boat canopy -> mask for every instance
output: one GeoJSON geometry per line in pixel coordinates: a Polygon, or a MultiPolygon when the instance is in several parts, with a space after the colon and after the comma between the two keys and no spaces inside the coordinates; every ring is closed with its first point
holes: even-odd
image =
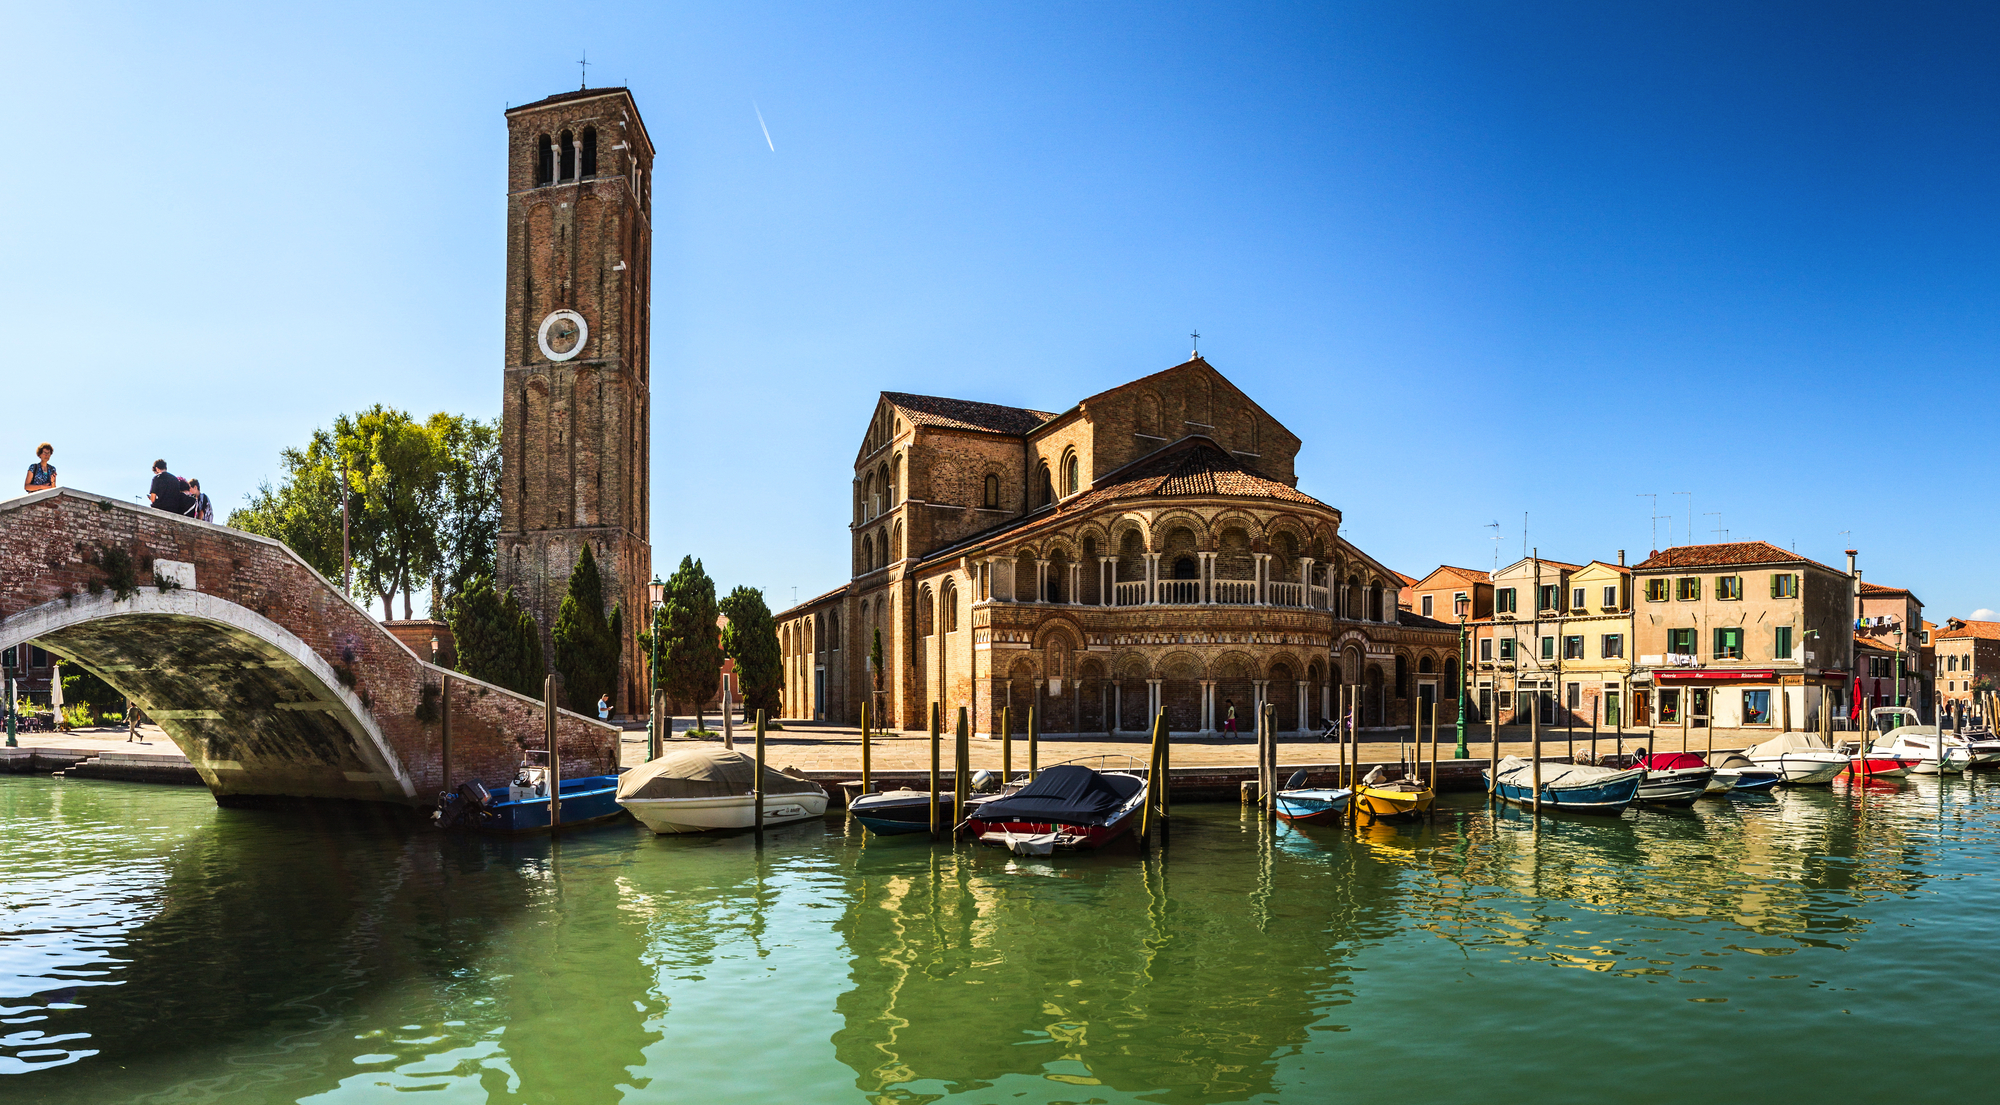
{"type": "MultiPolygon", "coordinates": [[[[755,792],[756,760],[741,752],[714,745],[676,750],[621,775],[616,796],[620,799],[672,799],[741,796],[755,792]]],[[[814,782],[765,766],[763,774],[766,795],[824,793],[822,786],[814,782]]]]}
{"type": "Polygon", "coordinates": [[[1780,756],[1789,753],[1824,753],[1832,751],[1816,734],[1803,731],[1776,734],[1768,740],[1744,750],[1744,755],[1752,758],[1780,756]]]}
{"type": "Polygon", "coordinates": [[[1144,784],[1137,776],[1101,773],[1079,765],[1059,765],[1043,770],[1030,784],[1014,794],[986,802],[972,815],[979,820],[1088,825],[1100,824],[1121,809],[1144,784]]]}
{"type": "MultiPolygon", "coordinates": [[[[1571,787],[1595,785],[1608,778],[1627,774],[1638,769],[1622,769],[1545,761],[1541,765],[1541,786],[1546,789],[1560,789],[1571,787]]],[[[1510,755],[1501,759],[1494,777],[1513,786],[1532,787],[1533,763],[1527,759],[1510,755]]]]}
{"type": "Polygon", "coordinates": [[[1699,768],[1704,768],[1710,766],[1701,754],[1689,752],[1653,752],[1641,759],[1642,765],[1653,771],[1660,771],[1699,768]]]}

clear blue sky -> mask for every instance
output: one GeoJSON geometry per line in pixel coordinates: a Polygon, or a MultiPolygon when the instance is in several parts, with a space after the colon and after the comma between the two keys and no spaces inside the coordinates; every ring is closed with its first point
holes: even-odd
{"type": "Polygon", "coordinates": [[[1050,408],[1182,360],[1195,327],[1211,362],[1304,438],[1299,485],[1344,510],[1348,534],[1378,558],[1416,575],[1443,561],[1482,568],[1520,555],[1523,511],[1543,555],[1577,560],[1651,548],[1657,492],[1660,541],[1765,538],[1831,563],[1851,541],[1870,580],[1915,588],[1933,619],[1999,605],[1990,442],[1995,384],[2000,10],[1982,5],[1138,4],[169,5],[11,5],[7,15],[11,169],[0,177],[0,287],[10,308],[3,452],[21,471],[36,440],[54,440],[66,483],[136,495],[156,454],[232,505],[317,425],[371,402],[493,416],[500,404],[504,107],[574,87],[584,49],[594,84],[629,83],[660,149],[655,218],[655,566],[699,554],[720,585],[761,585],[777,608],[846,578],[850,466],[876,391],[899,389],[1050,408]]]}

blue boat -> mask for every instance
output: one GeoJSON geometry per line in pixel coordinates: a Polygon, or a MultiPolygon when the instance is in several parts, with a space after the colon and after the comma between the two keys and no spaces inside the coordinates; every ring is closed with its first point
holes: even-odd
{"type": "MultiPolygon", "coordinates": [[[[491,793],[480,783],[461,784],[457,791],[441,796],[434,818],[439,827],[505,834],[518,834],[548,831],[551,826],[551,803],[545,792],[509,798],[510,787],[491,793]]],[[[610,774],[563,779],[560,785],[561,828],[569,828],[607,821],[627,815],[616,799],[618,775],[610,774]]],[[[517,792],[531,789],[512,788],[517,792]]]]}
{"type": "Polygon", "coordinates": [[[1297,788],[1277,791],[1273,796],[1276,815],[1290,824],[1324,824],[1337,822],[1345,812],[1353,794],[1353,790],[1342,788],[1297,788]]]}
{"type": "MultiPolygon", "coordinates": [[[[1623,770],[1585,765],[1545,762],[1541,766],[1540,808],[1545,812],[1557,811],[1617,815],[1635,800],[1647,774],[1643,767],[1623,770]]],[[[1497,770],[1485,773],[1499,797],[1531,810],[1536,804],[1533,763],[1520,757],[1509,756],[1501,759],[1497,770]]]]}

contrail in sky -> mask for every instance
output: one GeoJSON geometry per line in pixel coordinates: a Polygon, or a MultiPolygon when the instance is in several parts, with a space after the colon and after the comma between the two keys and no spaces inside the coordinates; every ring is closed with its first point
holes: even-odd
{"type": "Polygon", "coordinates": [[[768,146],[775,153],[775,147],[772,143],[768,128],[755,101],[753,99],[753,111],[755,111],[768,146]]]}

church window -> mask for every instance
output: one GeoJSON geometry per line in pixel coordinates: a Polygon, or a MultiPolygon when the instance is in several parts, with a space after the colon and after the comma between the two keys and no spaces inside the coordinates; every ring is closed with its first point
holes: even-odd
{"type": "Polygon", "coordinates": [[[984,483],[983,504],[985,508],[997,509],[999,505],[999,481],[997,475],[989,473],[985,476],[984,483]]]}
{"type": "Polygon", "coordinates": [[[597,171],[597,135],[594,127],[586,127],[583,133],[581,151],[581,177],[586,179],[593,178],[597,171]]]}
{"type": "Polygon", "coordinates": [[[940,619],[943,625],[943,631],[949,633],[958,631],[958,612],[957,591],[955,583],[947,581],[942,588],[940,594],[940,619]]]}
{"type": "Polygon", "coordinates": [[[1044,463],[1038,468],[1039,506],[1048,506],[1054,502],[1055,496],[1053,483],[1048,465],[1044,463]]]}
{"type": "Polygon", "coordinates": [[[574,138],[570,131],[565,130],[560,134],[559,151],[558,179],[565,181],[576,179],[576,152],[574,138]]]}
{"type": "Polygon", "coordinates": [[[829,647],[831,651],[839,651],[841,638],[839,613],[835,611],[829,615],[829,647]]]}
{"type": "Polygon", "coordinates": [[[1063,464],[1063,495],[1068,496],[1075,495],[1079,489],[1079,460],[1072,451],[1064,457],[1063,464]]]}
{"type": "Polygon", "coordinates": [[[537,157],[535,177],[535,186],[543,186],[552,183],[554,176],[554,159],[552,143],[549,135],[541,134],[537,140],[537,157]]]}

